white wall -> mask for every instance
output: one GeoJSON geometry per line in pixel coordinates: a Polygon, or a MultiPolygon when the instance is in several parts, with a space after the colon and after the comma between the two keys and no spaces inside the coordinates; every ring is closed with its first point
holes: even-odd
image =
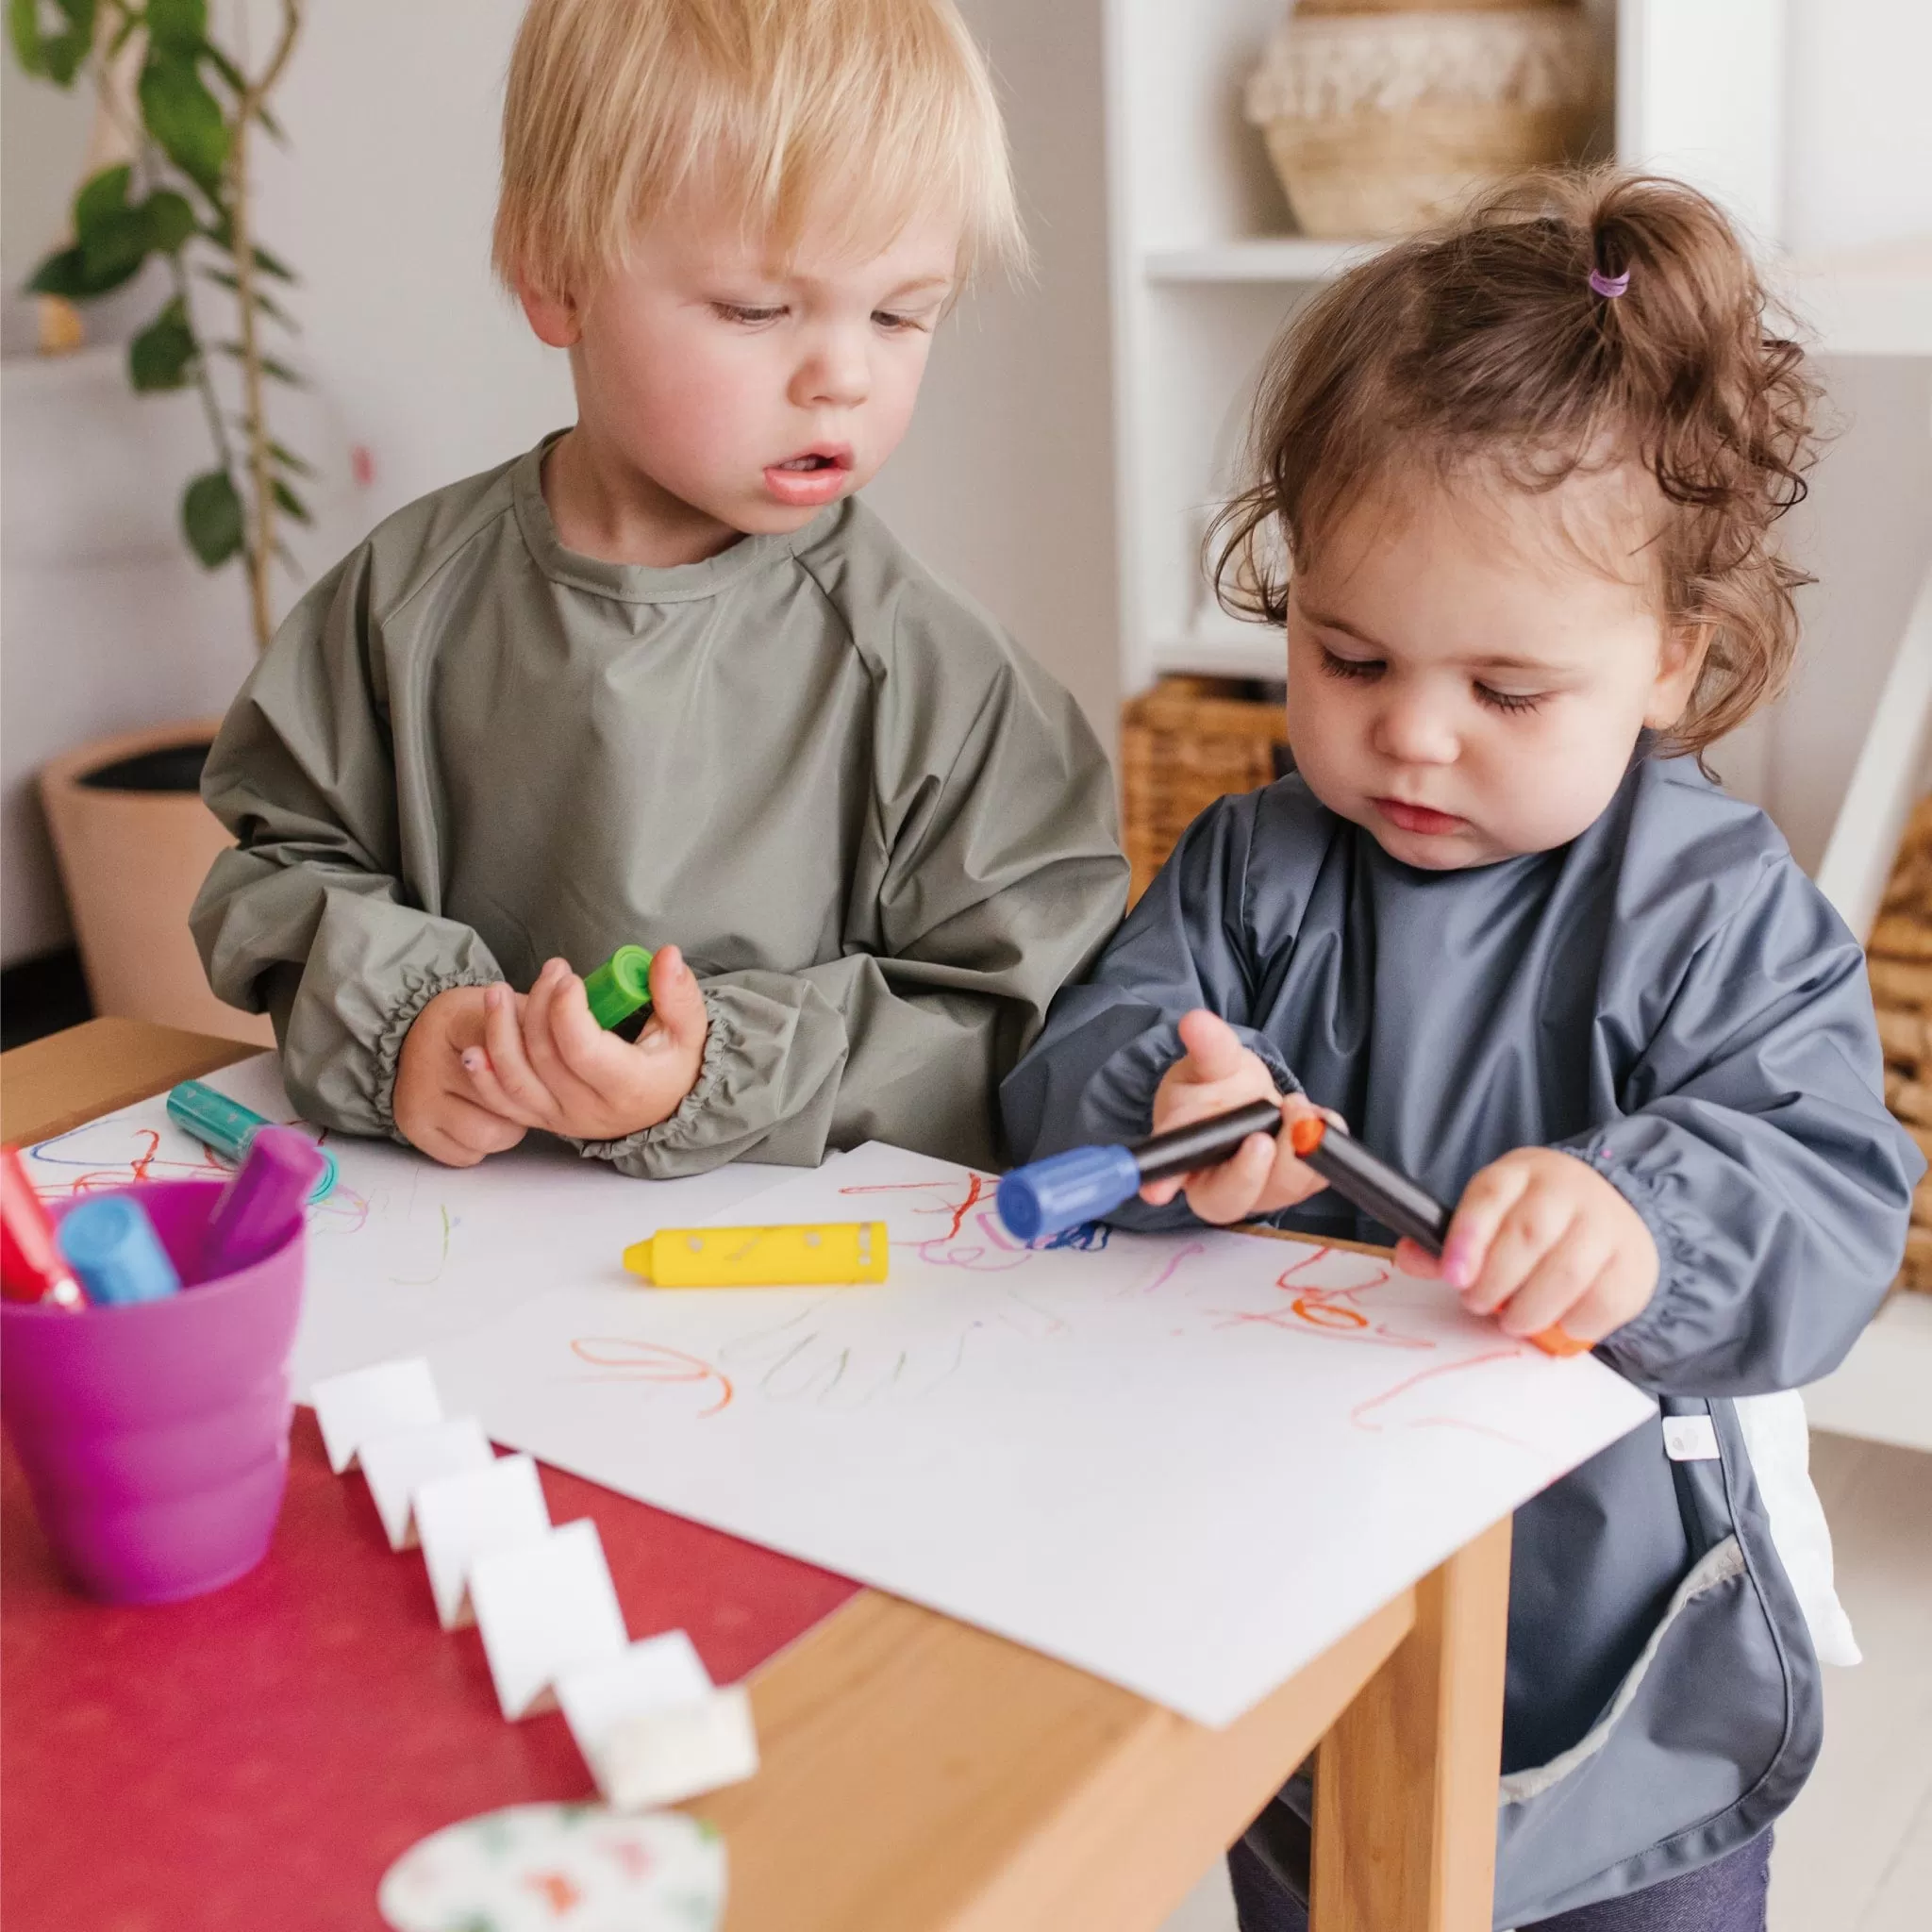
{"type": "MultiPolygon", "coordinates": [[[[1791,551],[1821,581],[1799,597],[1805,631],[1798,676],[1790,697],[1771,723],[1768,806],[1807,866],[1820,858],[1921,576],[1932,558],[1932,361],[1838,358],[1819,364],[1839,429],[1814,476],[1811,498],[1791,519],[1791,551]]],[[[1924,94],[1932,65],[1932,9],[1893,0],[1789,0],[1785,241],[1798,257],[1825,257],[1932,232],[1932,117],[1924,94]]]]}

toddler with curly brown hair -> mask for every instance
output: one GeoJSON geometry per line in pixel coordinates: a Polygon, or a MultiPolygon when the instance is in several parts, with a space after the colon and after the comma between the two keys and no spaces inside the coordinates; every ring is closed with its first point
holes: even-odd
{"type": "MultiPolygon", "coordinates": [[[[1898,1265],[1921,1157],[1883,1107],[1879,1045],[1859,947],[1760,812],[1723,792],[1702,754],[1783,688],[1795,645],[1794,571],[1772,541],[1811,457],[1815,388],[1723,213],[1681,184],[1607,172],[1514,182],[1443,230],[1398,244],[1342,276],[1290,322],[1262,383],[1248,485],[1221,521],[1223,599],[1285,629],[1291,774],[1203,814],[1086,980],[1058,996],[1044,1034],[1002,1091],[1017,1153],[1137,1138],[1258,1098],[1337,1110],[1366,1143],[1457,1206],[1440,1260],[1405,1242],[1397,1257],[1520,1339],[1559,1324],[1659,1402],[1663,1425],[1640,1428],[1531,1502],[1515,1519],[1495,1923],[1595,1932],[1760,1932],[1769,1825],[1801,1788],[1821,1740],[1818,1652],[1851,1648],[1827,1574],[1796,1559],[1791,1513],[1816,1503],[1761,1446],[1803,1423],[1790,1391],[1833,1368],[1874,1310],[1898,1265]]],[[[1287,1136],[1257,1135],[1216,1168],[1151,1186],[1117,1218],[1139,1228],[1273,1217],[1306,1232],[1386,1241],[1295,1158],[1287,1136]]],[[[1243,1932],[1304,1926],[1307,1784],[1291,1783],[1232,1857],[1243,1932]]]]}

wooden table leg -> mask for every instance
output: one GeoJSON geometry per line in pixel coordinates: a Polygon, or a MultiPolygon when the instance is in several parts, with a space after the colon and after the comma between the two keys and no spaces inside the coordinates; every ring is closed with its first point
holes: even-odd
{"type": "Polygon", "coordinates": [[[1511,1528],[1506,1518],[1418,1584],[1414,1628],[1324,1738],[1316,1760],[1311,1932],[1491,1932],[1511,1528]]]}

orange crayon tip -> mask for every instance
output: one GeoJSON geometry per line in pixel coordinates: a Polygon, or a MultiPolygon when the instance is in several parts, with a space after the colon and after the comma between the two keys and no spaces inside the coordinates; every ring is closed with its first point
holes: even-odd
{"type": "Polygon", "coordinates": [[[1297,1156],[1304,1156],[1313,1151],[1324,1140],[1327,1124],[1322,1117],[1310,1115],[1300,1118],[1292,1123],[1290,1131],[1291,1145],[1297,1156]]]}
{"type": "Polygon", "coordinates": [[[1558,1325],[1541,1331],[1530,1338],[1534,1344],[1544,1353],[1555,1357],[1569,1357],[1590,1351],[1593,1344],[1572,1335],[1558,1325]]]}

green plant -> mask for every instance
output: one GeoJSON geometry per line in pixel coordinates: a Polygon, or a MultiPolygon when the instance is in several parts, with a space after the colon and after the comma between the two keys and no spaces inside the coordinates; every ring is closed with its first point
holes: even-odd
{"type": "Polygon", "coordinates": [[[275,558],[290,559],[276,533],[277,515],[310,521],[295,485],[309,467],[271,436],[265,400],[267,382],[297,383],[295,372],[264,346],[269,327],[293,332],[293,320],[264,284],[293,282],[291,272],[254,234],[250,140],[256,127],[280,138],[266,103],[286,67],[301,25],[304,0],[280,0],[276,40],[267,61],[253,74],[209,36],[206,0],[8,0],[11,42],[24,70],[64,89],[89,74],[131,158],[95,171],[80,187],[73,209],[75,241],[42,262],[27,286],[37,293],[83,303],[124,285],[155,255],[167,261],[174,292],[128,347],[129,376],[137,391],[198,389],[213,441],[216,464],[187,484],[180,506],[184,535],[202,563],[212,570],[239,555],[245,563],[255,640],[263,648],[273,632],[269,577],[275,558]],[[192,291],[197,278],[226,291],[236,319],[233,338],[206,341],[192,291]],[[225,405],[210,356],[231,360],[239,378],[234,407],[225,405]],[[118,82],[136,69],[131,92],[118,82]]]}

